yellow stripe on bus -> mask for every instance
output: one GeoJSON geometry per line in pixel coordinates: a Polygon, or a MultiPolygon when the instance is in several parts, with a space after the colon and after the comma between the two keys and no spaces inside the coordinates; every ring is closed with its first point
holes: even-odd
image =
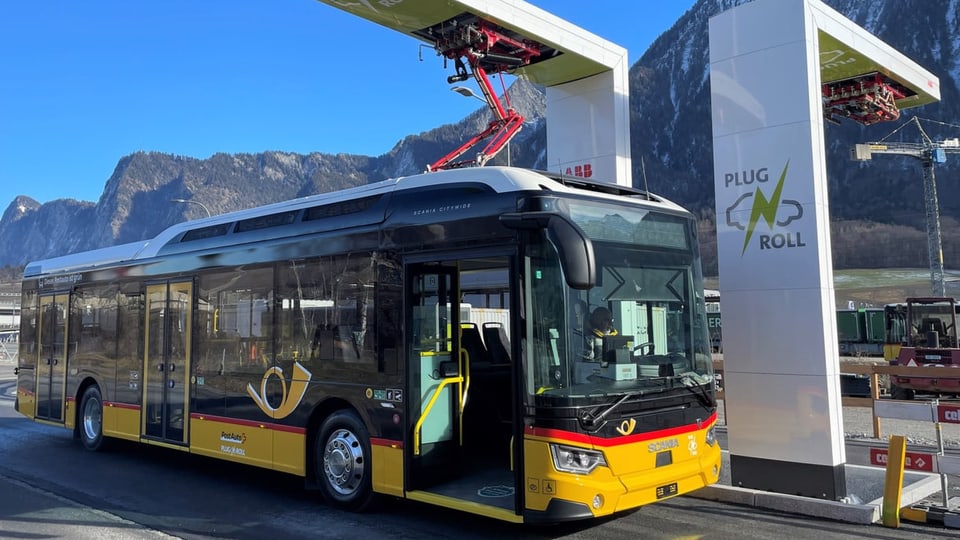
{"type": "Polygon", "coordinates": [[[18,395],[17,399],[19,408],[19,413],[30,419],[35,418],[36,406],[35,393],[22,389],[18,388],[18,395]]]}
{"type": "Polygon", "coordinates": [[[106,436],[135,441],[140,441],[140,406],[109,403],[105,403],[103,410],[103,434],[106,436]]]}
{"type": "Polygon", "coordinates": [[[279,431],[274,432],[273,446],[274,466],[275,470],[297,475],[302,476],[306,475],[305,455],[306,453],[306,440],[303,432],[279,431]]]}
{"type": "Polygon", "coordinates": [[[372,476],[372,485],[375,492],[401,497],[403,496],[403,483],[404,479],[403,472],[403,448],[398,444],[387,445],[379,444],[371,444],[372,461],[373,465],[372,476]]]}
{"type": "Polygon", "coordinates": [[[71,429],[75,428],[76,410],[76,403],[74,399],[65,399],[64,414],[64,427],[71,429]]]}
{"type": "Polygon", "coordinates": [[[274,431],[262,423],[235,423],[211,419],[203,415],[191,416],[190,431],[191,452],[236,462],[267,468],[273,468],[274,431]]]}

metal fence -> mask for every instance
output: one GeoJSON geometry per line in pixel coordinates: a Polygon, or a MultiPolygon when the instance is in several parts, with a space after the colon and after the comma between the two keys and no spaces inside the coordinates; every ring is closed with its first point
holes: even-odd
{"type": "Polygon", "coordinates": [[[16,363],[18,358],[19,342],[15,341],[0,341],[0,363],[16,363]]]}

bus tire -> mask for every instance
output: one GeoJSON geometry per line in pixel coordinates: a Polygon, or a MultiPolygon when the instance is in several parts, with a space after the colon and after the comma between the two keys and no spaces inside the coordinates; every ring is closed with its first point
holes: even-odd
{"type": "Polygon", "coordinates": [[[84,448],[90,451],[98,451],[104,448],[104,439],[102,427],[103,409],[103,402],[101,393],[97,385],[90,385],[84,392],[81,398],[78,414],[78,423],[79,438],[84,448]]]}
{"type": "Polygon", "coordinates": [[[352,511],[361,511],[373,502],[372,479],[372,463],[368,430],[357,414],[349,410],[341,410],[333,413],[323,422],[316,439],[314,468],[317,482],[327,503],[335,507],[352,511]]]}

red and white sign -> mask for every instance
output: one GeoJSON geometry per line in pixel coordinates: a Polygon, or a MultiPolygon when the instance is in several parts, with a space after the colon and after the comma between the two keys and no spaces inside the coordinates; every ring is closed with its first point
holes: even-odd
{"type": "MultiPolygon", "coordinates": [[[[906,452],[904,467],[906,469],[929,472],[934,472],[935,455],[931,454],[916,452],[906,452]]],[[[872,448],[870,451],[870,461],[872,465],[886,466],[888,461],[888,449],[872,448]]]]}
{"type": "Polygon", "coordinates": [[[960,424],[960,406],[956,405],[938,405],[937,411],[939,422],[948,423],[960,424]]]}

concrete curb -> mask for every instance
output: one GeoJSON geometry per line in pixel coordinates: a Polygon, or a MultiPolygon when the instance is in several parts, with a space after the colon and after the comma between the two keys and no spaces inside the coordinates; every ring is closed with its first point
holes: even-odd
{"type": "MultiPolygon", "coordinates": [[[[879,522],[881,517],[882,498],[858,504],[827,500],[763,491],[720,484],[715,484],[688,494],[688,496],[725,503],[735,504],[858,524],[871,524],[879,522]]],[[[901,505],[904,507],[917,504],[940,490],[940,480],[938,475],[915,473],[908,473],[904,478],[904,484],[901,494],[901,505]]],[[[885,473],[882,468],[848,465],[848,470],[862,476],[870,476],[872,481],[882,487],[885,473]]],[[[938,521],[927,521],[933,523],[938,521]]]]}
{"type": "Polygon", "coordinates": [[[872,524],[880,519],[880,506],[871,504],[851,504],[755,490],[730,486],[715,485],[703,488],[688,495],[690,496],[720,502],[736,504],[785,512],[858,524],[872,524]]]}

